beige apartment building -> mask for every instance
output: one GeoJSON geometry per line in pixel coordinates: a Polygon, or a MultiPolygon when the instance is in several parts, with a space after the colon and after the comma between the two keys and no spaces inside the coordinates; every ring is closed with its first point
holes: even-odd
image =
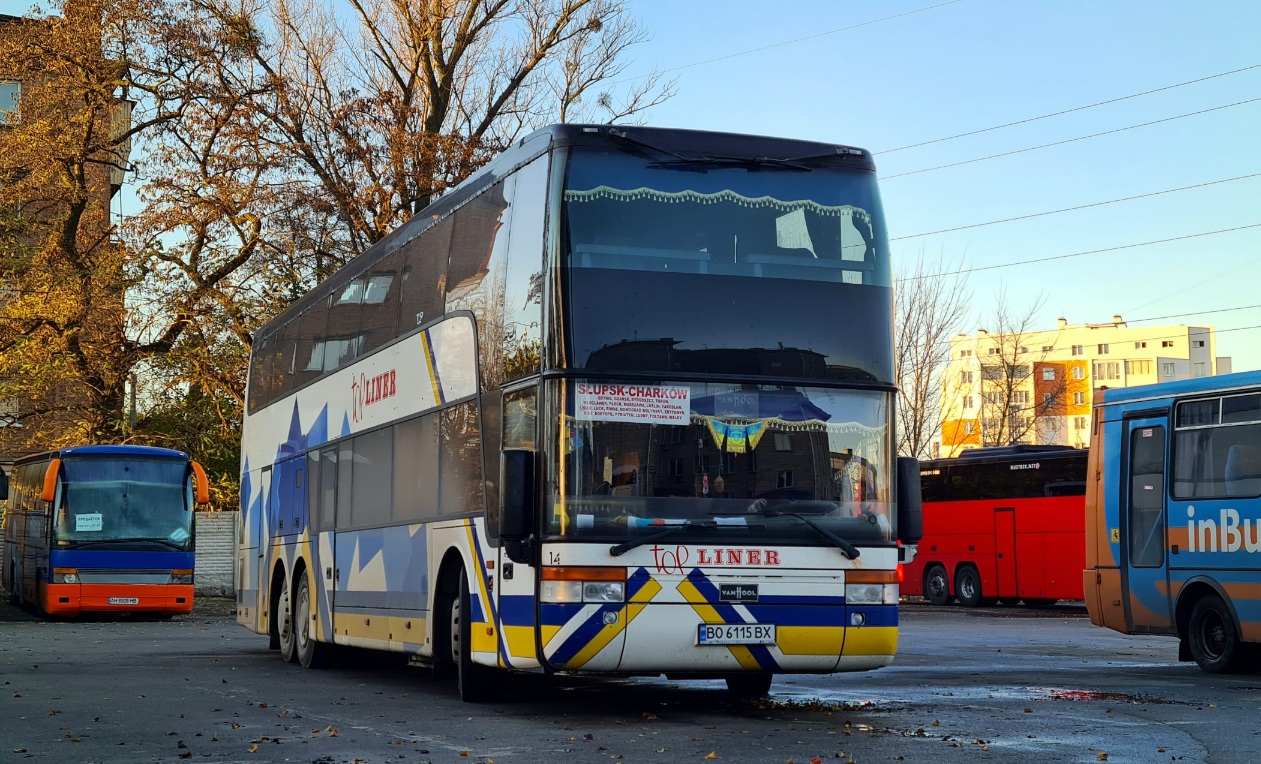
{"type": "Polygon", "coordinates": [[[940,457],[953,457],[968,448],[1014,444],[1057,444],[1083,448],[1089,445],[1091,403],[1101,387],[1126,387],[1231,372],[1230,359],[1217,357],[1213,326],[1128,326],[1118,314],[1109,323],[1071,324],[1061,317],[1055,329],[989,334],[985,329],[952,337],[949,363],[943,372],[940,457]]]}

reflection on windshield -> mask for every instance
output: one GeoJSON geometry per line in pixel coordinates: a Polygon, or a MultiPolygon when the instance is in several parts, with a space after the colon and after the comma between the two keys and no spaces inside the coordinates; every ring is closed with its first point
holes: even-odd
{"type": "Polygon", "coordinates": [[[118,460],[93,458],[67,458],[64,463],[62,490],[55,528],[58,541],[62,546],[86,543],[132,541],[158,542],[169,547],[186,548],[192,540],[191,528],[193,520],[191,488],[187,464],[177,460],[141,459],[118,460]]]}
{"type": "Polygon", "coordinates": [[[672,525],[704,523],[706,530],[694,530],[685,539],[747,537],[818,540],[820,534],[792,516],[805,516],[847,539],[891,539],[888,393],[761,385],[705,384],[619,384],[570,382],[565,392],[564,414],[558,411],[562,457],[549,483],[553,496],[550,532],[561,535],[623,537],[658,531],[672,525]]]}

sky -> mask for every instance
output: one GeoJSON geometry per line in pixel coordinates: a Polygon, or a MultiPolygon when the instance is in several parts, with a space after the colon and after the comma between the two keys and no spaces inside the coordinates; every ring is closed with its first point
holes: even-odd
{"type": "MultiPolygon", "coordinates": [[[[621,85],[656,68],[677,79],[676,95],[644,116],[649,125],[785,136],[865,147],[875,153],[896,264],[924,256],[932,263],[969,267],[972,316],[963,331],[994,324],[995,299],[1004,292],[1012,313],[1025,313],[1038,305],[1035,327],[1052,329],[1060,316],[1072,324],[1109,322],[1118,313],[1132,326],[1211,325],[1218,330],[1217,355],[1232,357],[1235,371],[1261,368],[1261,122],[1261,1],[1207,0],[1193,4],[1163,0],[779,0],[629,0],[628,6],[652,38],[630,50],[621,85]]],[[[0,0],[0,13],[23,14],[28,2],[0,0]]]]}

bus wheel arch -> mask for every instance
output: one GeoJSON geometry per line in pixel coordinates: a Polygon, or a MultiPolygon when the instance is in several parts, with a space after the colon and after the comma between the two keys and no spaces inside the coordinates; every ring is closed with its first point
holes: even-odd
{"type": "Polygon", "coordinates": [[[435,679],[455,678],[455,667],[451,660],[450,651],[451,640],[449,614],[452,603],[460,594],[460,579],[465,576],[465,563],[458,550],[450,547],[445,554],[439,568],[434,592],[431,636],[433,671],[435,679]]]}
{"type": "Polygon", "coordinates": [[[1212,582],[1201,580],[1190,583],[1178,600],[1175,616],[1180,641],[1180,656],[1186,654],[1208,673],[1236,673],[1253,670],[1258,667],[1258,647],[1243,640],[1239,619],[1232,600],[1212,582]]]}
{"type": "Polygon", "coordinates": [[[925,567],[923,575],[922,590],[926,599],[933,605],[948,605],[953,601],[954,596],[950,588],[950,580],[944,565],[938,562],[932,562],[925,567]]]}

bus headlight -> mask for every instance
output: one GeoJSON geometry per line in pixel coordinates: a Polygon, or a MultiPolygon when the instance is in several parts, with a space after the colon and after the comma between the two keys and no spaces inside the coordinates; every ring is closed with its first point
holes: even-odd
{"type": "Polygon", "coordinates": [[[178,569],[172,571],[170,582],[172,584],[177,584],[190,585],[194,583],[193,570],[185,569],[178,569]]]}
{"type": "Polygon", "coordinates": [[[52,583],[57,584],[75,584],[80,582],[77,574],[77,569],[71,568],[54,568],[52,583]]]}
{"type": "Polygon", "coordinates": [[[625,569],[610,567],[545,567],[542,571],[540,598],[542,602],[567,604],[588,603],[622,603],[625,597],[625,569]]]}
{"type": "Polygon", "coordinates": [[[866,605],[897,604],[899,597],[899,588],[897,584],[885,584],[858,583],[846,585],[845,590],[846,603],[852,605],[866,605]]]}

